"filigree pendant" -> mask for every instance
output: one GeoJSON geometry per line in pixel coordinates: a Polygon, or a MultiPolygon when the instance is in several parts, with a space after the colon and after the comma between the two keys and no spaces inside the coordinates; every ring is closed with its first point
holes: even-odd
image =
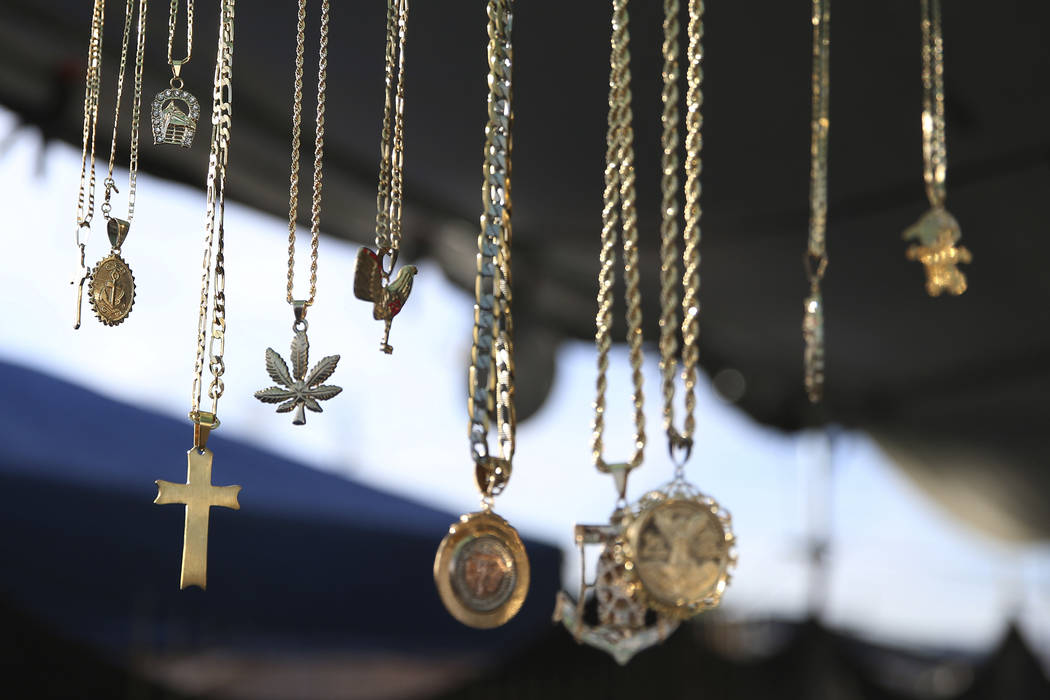
{"type": "Polygon", "coordinates": [[[904,240],[914,240],[918,242],[906,250],[907,259],[921,261],[925,267],[927,292],[931,296],[939,296],[944,290],[954,295],[959,295],[966,291],[967,283],[964,275],[956,265],[972,262],[972,256],[969,250],[963,246],[956,245],[961,238],[961,230],[955,218],[944,207],[933,207],[928,211],[913,225],[904,231],[903,236],[904,240]]]}
{"type": "Polygon", "coordinates": [[[450,527],[435,556],[434,577],[442,601],[450,614],[465,625],[481,629],[497,627],[504,624],[518,612],[526,596],[530,580],[530,569],[524,546],[516,530],[502,518],[487,509],[463,516],[450,527]]]}
{"type": "Polygon", "coordinates": [[[650,608],[675,619],[683,620],[718,606],[736,564],[735,537],[732,531],[730,515],[711,498],[702,494],[684,480],[675,480],[663,489],[650,492],[641,499],[626,522],[622,546],[617,553],[629,579],[638,582],[640,599],[650,608]]]}
{"type": "Polygon", "coordinates": [[[200,112],[199,103],[191,93],[178,88],[172,87],[157,94],[151,105],[151,119],[154,144],[167,144],[190,147],[194,137],[200,112]]]}
{"type": "Polygon", "coordinates": [[[583,544],[602,544],[603,548],[598,560],[594,582],[587,585],[585,569],[581,578],[581,589],[575,602],[565,591],[558,592],[553,618],[554,622],[561,622],[577,641],[601,650],[611,655],[620,665],[624,665],[638,653],[667,639],[678,627],[678,620],[649,608],[641,595],[641,584],[627,572],[622,551],[623,543],[620,526],[577,526],[575,536],[580,552],[580,565],[584,567],[583,544]],[[597,624],[588,624],[586,610],[589,599],[596,606],[597,624]]]}
{"type": "Polygon", "coordinates": [[[293,327],[294,335],[290,349],[292,365],[292,372],[278,353],[271,348],[267,348],[265,353],[267,374],[280,386],[274,386],[255,392],[254,396],[264,403],[279,404],[275,411],[282,413],[294,411],[293,425],[302,425],[306,424],[305,409],[320,413],[322,409],[319,402],[333,398],[343,390],[340,386],[322,384],[335,372],[340,355],[325,356],[307,373],[309,350],[309,342],[306,334],[307,324],[297,308],[297,319],[293,327]]]}
{"type": "Polygon", "coordinates": [[[107,230],[112,247],[110,254],[99,262],[91,272],[88,288],[90,305],[98,320],[108,326],[120,325],[131,312],[135,296],[135,281],[130,267],[120,254],[120,248],[128,233],[130,225],[127,221],[111,218],[107,225],[107,230]]]}

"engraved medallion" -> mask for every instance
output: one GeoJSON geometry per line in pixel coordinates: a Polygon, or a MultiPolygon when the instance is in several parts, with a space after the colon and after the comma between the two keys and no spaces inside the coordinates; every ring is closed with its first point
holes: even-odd
{"type": "Polygon", "coordinates": [[[434,576],[442,602],[455,618],[466,625],[478,628],[490,628],[502,625],[518,612],[527,593],[530,576],[529,566],[524,547],[516,530],[500,517],[488,511],[482,511],[463,516],[453,525],[439,547],[434,564],[434,576]]]}
{"type": "Polygon", "coordinates": [[[97,264],[92,272],[89,287],[89,298],[92,309],[100,321],[107,326],[114,326],[122,323],[131,311],[135,295],[135,281],[130,268],[119,254],[112,253],[97,264]]]}
{"type": "Polygon", "coordinates": [[[640,584],[639,590],[648,607],[678,619],[686,619],[718,605],[736,563],[735,542],[728,513],[720,508],[714,500],[699,493],[683,482],[675,482],[665,491],[653,491],[640,500],[637,514],[626,527],[622,551],[622,560],[631,577],[640,584]]]}

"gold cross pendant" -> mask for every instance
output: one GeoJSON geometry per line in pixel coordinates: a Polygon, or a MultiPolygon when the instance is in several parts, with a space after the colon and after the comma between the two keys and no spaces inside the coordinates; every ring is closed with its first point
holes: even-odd
{"type": "Polygon", "coordinates": [[[188,460],[187,484],[179,484],[157,479],[158,494],[154,502],[158,504],[185,504],[186,508],[180,589],[195,585],[205,590],[206,581],[208,533],[210,509],[213,505],[239,510],[238,496],[241,486],[212,486],[211,481],[213,454],[209,449],[195,447],[187,452],[188,460]]]}

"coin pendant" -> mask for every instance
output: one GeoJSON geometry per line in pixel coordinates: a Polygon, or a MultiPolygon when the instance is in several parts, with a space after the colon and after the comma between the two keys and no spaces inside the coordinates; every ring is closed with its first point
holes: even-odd
{"type": "Polygon", "coordinates": [[[734,536],[731,530],[729,515],[708,497],[670,497],[661,492],[653,492],[644,499],[639,513],[626,528],[623,555],[628,569],[639,583],[645,602],[653,609],[678,619],[686,619],[718,605],[735,565],[734,536]]]}
{"type": "Polygon", "coordinates": [[[120,255],[112,253],[98,263],[92,272],[89,288],[89,298],[92,309],[100,321],[107,326],[115,326],[124,321],[131,311],[135,295],[135,281],[130,268],[120,255]]]}
{"type": "Polygon", "coordinates": [[[524,547],[516,530],[500,517],[490,512],[483,511],[462,516],[458,522],[452,525],[437,552],[434,565],[434,577],[442,601],[451,614],[462,623],[475,628],[490,628],[502,625],[518,612],[527,593],[530,575],[529,564],[524,547]]]}

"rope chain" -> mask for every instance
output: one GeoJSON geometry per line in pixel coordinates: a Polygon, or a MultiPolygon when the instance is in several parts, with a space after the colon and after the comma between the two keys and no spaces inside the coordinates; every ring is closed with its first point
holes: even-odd
{"type": "Polygon", "coordinates": [[[615,252],[618,236],[617,227],[622,229],[626,302],[627,339],[632,370],[635,429],[633,454],[627,465],[632,468],[641,464],[645,447],[642,336],[642,318],[639,282],[633,137],[630,82],[630,63],[627,0],[613,0],[610,64],[610,86],[604,198],[598,287],[595,342],[598,350],[595,410],[592,435],[592,457],[597,468],[606,473],[610,466],[603,457],[608,362],[611,340],[615,252]]]}
{"type": "MultiPolygon", "coordinates": [[[[309,295],[305,305],[312,306],[316,297],[318,254],[323,175],[322,167],[325,126],[325,116],[330,6],[329,0],[323,0],[321,10],[318,74],[311,211],[311,242],[309,295]]],[[[303,73],[305,50],[306,0],[299,0],[298,5],[295,70],[293,100],[291,160],[289,194],[289,216],[288,261],[286,295],[287,304],[293,303],[296,226],[298,217],[303,83],[303,73]]]]}
{"type": "Polygon", "coordinates": [[[941,5],[940,0],[921,0],[922,57],[923,112],[922,117],[924,176],[928,198],[932,207],[944,207],[946,199],[947,154],[945,128],[945,99],[941,5]]]}
{"type": "Polygon", "coordinates": [[[678,275],[678,203],[678,157],[679,95],[677,85],[679,78],[678,58],[680,51],[677,37],[680,32],[678,0],[665,0],[664,39],[663,47],[664,63],[662,159],[661,298],[660,341],[664,427],[668,437],[670,451],[676,462],[676,474],[680,476],[686,460],[677,458],[675,450],[683,450],[686,459],[690,451],[695,425],[695,388],[698,362],[700,261],[700,180],[702,137],[702,66],[703,4],[701,0],[690,0],[688,5],[689,17],[687,54],[686,135],[684,245],[683,260],[685,268],[681,283],[683,287],[681,332],[683,338],[682,357],[685,416],[681,431],[674,426],[674,401],[678,348],[677,297],[678,275]]]}

